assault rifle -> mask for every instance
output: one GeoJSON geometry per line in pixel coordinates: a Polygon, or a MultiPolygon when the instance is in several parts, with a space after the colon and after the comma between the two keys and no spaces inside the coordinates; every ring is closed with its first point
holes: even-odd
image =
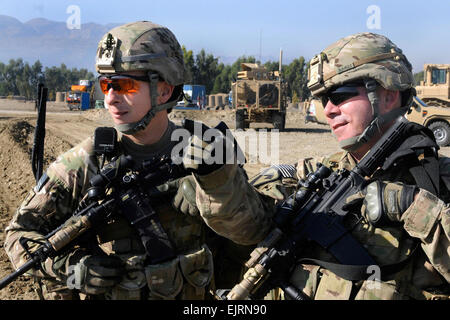
{"type": "Polygon", "coordinates": [[[73,215],[62,225],[47,235],[43,241],[39,241],[23,237],[19,241],[31,259],[14,272],[0,281],[0,290],[32,268],[38,268],[49,257],[54,257],[75,246],[84,235],[109,221],[123,208],[137,209],[136,214],[130,224],[138,224],[138,219],[147,219],[151,221],[157,218],[150,204],[155,196],[159,196],[156,187],[167,181],[181,177],[187,174],[186,170],[180,165],[172,164],[170,157],[164,157],[148,160],[137,166],[131,157],[122,155],[105,166],[98,175],[94,176],[90,181],[92,187],[87,191],[87,196],[73,215]],[[30,243],[37,243],[41,245],[34,252],[30,252],[30,243]],[[113,186],[111,194],[105,192],[113,186]]]}
{"type": "Polygon", "coordinates": [[[334,172],[322,165],[304,181],[299,182],[297,190],[280,205],[274,218],[275,227],[265,239],[254,249],[246,263],[248,269],[240,283],[234,286],[229,293],[223,292],[217,294],[223,299],[235,300],[252,299],[262,299],[271,289],[280,288],[284,291],[285,296],[297,300],[305,300],[309,298],[289,282],[289,276],[296,265],[303,263],[316,264],[331,270],[339,276],[353,280],[358,280],[368,276],[366,267],[377,264],[361,244],[353,238],[349,231],[342,222],[348,211],[343,208],[348,197],[362,190],[369,183],[364,177],[370,177],[378,168],[382,167],[387,157],[399,146],[408,122],[404,117],[399,117],[395,122],[355,167],[350,171],[344,169],[334,172]],[[339,263],[334,263],[310,259],[306,259],[302,254],[302,249],[311,241],[315,242],[332,254],[339,263]]]}
{"type": "MultiPolygon", "coordinates": [[[[175,255],[170,242],[161,225],[158,216],[152,208],[152,203],[160,198],[164,191],[157,188],[166,182],[188,175],[189,171],[185,169],[182,163],[176,164],[169,155],[148,160],[138,164],[129,156],[122,155],[113,159],[105,166],[90,181],[91,186],[75,212],[65,223],[45,236],[44,240],[40,241],[23,237],[19,241],[22,246],[30,257],[29,261],[24,264],[11,274],[0,280],[0,290],[32,268],[40,268],[41,264],[48,258],[60,255],[96,232],[97,228],[105,224],[120,212],[137,231],[146,250],[148,262],[155,263],[171,259],[175,255]],[[30,243],[39,244],[38,248],[34,251],[30,251],[30,243]]],[[[186,118],[183,122],[183,126],[192,134],[196,123],[186,118]]],[[[224,134],[228,128],[222,121],[216,128],[224,134]]],[[[202,133],[209,128],[203,124],[202,133]]]]}

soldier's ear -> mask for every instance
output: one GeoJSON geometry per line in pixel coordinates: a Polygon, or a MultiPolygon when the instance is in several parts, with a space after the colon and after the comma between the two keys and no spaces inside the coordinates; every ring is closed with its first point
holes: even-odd
{"type": "Polygon", "coordinates": [[[387,90],[383,88],[382,91],[382,95],[381,99],[382,103],[382,108],[387,112],[401,106],[401,95],[399,91],[395,90],[387,90]]]}
{"type": "Polygon", "coordinates": [[[168,83],[164,81],[160,81],[159,83],[158,81],[158,104],[163,104],[167,102],[170,98],[172,95],[174,88],[174,86],[169,84],[168,83]]]}

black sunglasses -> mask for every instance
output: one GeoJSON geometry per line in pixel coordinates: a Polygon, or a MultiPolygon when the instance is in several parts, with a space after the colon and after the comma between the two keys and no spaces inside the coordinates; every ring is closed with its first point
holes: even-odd
{"type": "Polygon", "coordinates": [[[346,84],[342,86],[336,87],[331,89],[325,94],[321,97],[322,103],[324,107],[327,105],[328,101],[332,101],[333,105],[337,106],[346,101],[350,99],[359,95],[358,87],[363,86],[363,84],[357,83],[352,83],[350,84],[346,84]]]}

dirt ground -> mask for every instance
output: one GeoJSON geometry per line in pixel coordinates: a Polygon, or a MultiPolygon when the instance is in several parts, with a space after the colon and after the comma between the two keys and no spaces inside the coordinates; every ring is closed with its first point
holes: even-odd
{"type": "MultiPolygon", "coordinates": [[[[30,162],[36,119],[36,112],[34,108],[34,102],[21,102],[10,100],[0,99],[0,278],[4,277],[13,271],[10,263],[3,248],[4,236],[4,229],[8,224],[15,210],[35,183],[30,162]]],[[[60,154],[94,133],[95,127],[112,125],[107,110],[69,111],[65,104],[48,102],[47,107],[45,145],[45,162],[44,169],[60,154]]],[[[280,163],[295,163],[300,157],[325,155],[338,151],[335,139],[326,125],[311,123],[305,123],[303,114],[296,109],[288,110],[286,131],[281,133],[278,140],[272,140],[268,135],[268,140],[279,144],[278,154],[280,163]]],[[[223,120],[230,128],[234,129],[234,113],[230,110],[187,111],[181,110],[173,110],[169,117],[178,125],[184,117],[199,121],[213,127],[223,120]]],[[[0,291],[0,300],[34,300],[39,298],[34,291],[34,283],[28,278],[23,276],[0,291]]],[[[270,165],[254,155],[254,149],[249,144],[243,148],[251,162],[244,165],[250,177],[257,173],[263,168],[270,165]]],[[[262,136],[264,125],[260,124],[256,125],[252,124],[251,128],[255,128],[259,140],[262,136]]],[[[450,156],[450,147],[440,148],[443,155],[450,156]]]]}

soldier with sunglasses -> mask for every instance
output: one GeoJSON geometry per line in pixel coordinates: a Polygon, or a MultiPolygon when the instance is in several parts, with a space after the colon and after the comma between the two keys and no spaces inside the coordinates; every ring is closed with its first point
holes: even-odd
{"type": "MultiPolygon", "coordinates": [[[[327,249],[312,241],[302,246],[302,257],[309,258],[307,263],[298,263],[287,278],[296,287],[312,299],[449,299],[450,263],[449,255],[450,233],[450,159],[439,155],[434,136],[427,128],[409,122],[400,146],[390,155],[383,168],[378,169],[370,179],[365,189],[347,199],[344,222],[352,236],[360,242],[378,265],[359,278],[350,275],[354,266],[336,265],[336,260],[327,249]],[[339,277],[332,271],[330,262],[334,263],[333,268],[340,268],[339,277]]],[[[299,179],[306,179],[307,175],[315,171],[319,162],[335,171],[345,169],[351,170],[364,156],[398,117],[405,114],[410,107],[415,90],[411,65],[401,50],[385,36],[371,33],[359,33],[341,39],[328,47],[310,61],[308,87],[313,95],[322,99],[327,120],[343,151],[338,153],[317,159],[309,158],[299,160],[295,166],[283,165],[272,166],[251,180],[249,184],[243,183],[227,193],[199,188],[198,194],[205,199],[212,199],[209,208],[200,207],[218,215],[222,210],[248,212],[259,209],[242,195],[248,194],[250,189],[258,190],[258,196],[252,199],[271,212],[275,212],[276,205],[293,192],[299,179]],[[239,209],[229,206],[229,199],[234,197],[240,199],[239,209]]]]}
{"type": "MultiPolygon", "coordinates": [[[[97,236],[89,243],[45,261],[39,270],[34,271],[35,276],[42,278],[43,297],[53,299],[77,299],[81,296],[90,299],[211,299],[215,286],[225,286],[227,271],[234,270],[239,277],[239,267],[234,249],[247,250],[247,245],[255,244],[262,239],[269,225],[267,214],[260,210],[255,216],[239,215],[225,219],[213,230],[234,241],[215,236],[208,226],[209,220],[218,218],[199,214],[196,203],[196,185],[192,174],[164,186],[160,190],[167,193],[163,200],[151,204],[158,215],[165,236],[169,239],[170,249],[174,254],[170,259],[149,258],[137,232],[123,216],[119,215],[99,230],[97,236]]],[[[98,79],[101,89],[105,95],[105,103],[118,134],[118,147],[114,155],[129,155],[137,162],[170,154],[177,141],[172,141],[171,136],[178,127],[168,119],[168,113],[181,97],[186,75],[181,47],[172,32],[165,27],[150,22],[142,21],[116,27],[106,34],[99,43],[96,58],[96,70],[100,75],[98,79]]],[[[29,258],[19,242],[22,236],[38,241],[69,218],[87,192],[91,178],[98,173],[100,162],[94,151],[94,137],[90,137],[56,159],[49,167],[18,209],[6,231],[5,249],[15,268],[24,264],[29,258]]],[[[214,166],[201,171],[191,167],[192,172],[214,174],[214,166]]]]}

